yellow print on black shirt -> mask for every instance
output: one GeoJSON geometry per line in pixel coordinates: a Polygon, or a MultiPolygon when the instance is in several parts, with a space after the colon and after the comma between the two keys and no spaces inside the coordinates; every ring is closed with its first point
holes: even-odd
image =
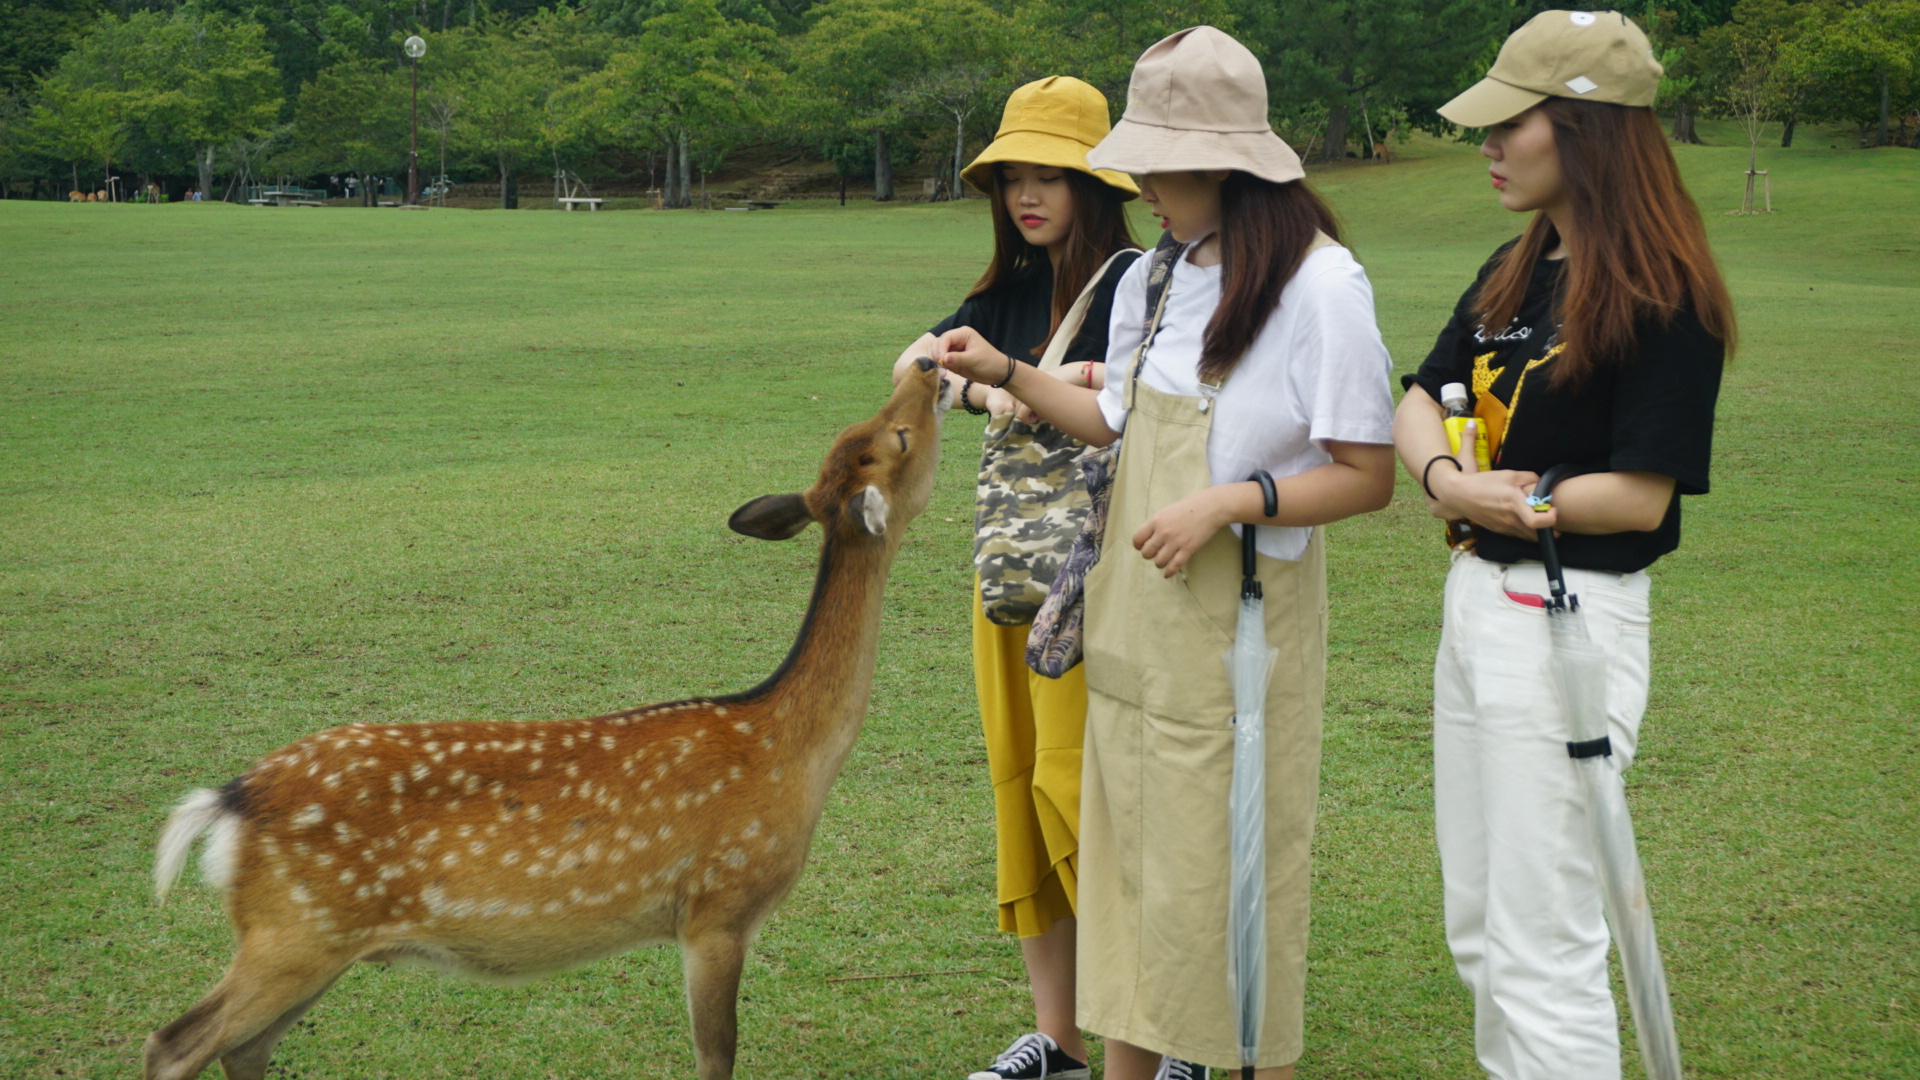
{"type": "Polygon", "coordinates": [[[1564,349],[1564,344],[1554,343],[1540,357],[1527,362],[1516,379],[1508,401],[1502,402],[1493,392],[1494,383],[1507,371],[1507,365],[1493,366],[1496,351],[1474,357],[1471,377],[1475,416],[1480,419],[1489,439],[1489,448],[1496,460],[1507,429],[1517,412],[1526,377],[1534,369],[1549,362],[1564,349]]]}

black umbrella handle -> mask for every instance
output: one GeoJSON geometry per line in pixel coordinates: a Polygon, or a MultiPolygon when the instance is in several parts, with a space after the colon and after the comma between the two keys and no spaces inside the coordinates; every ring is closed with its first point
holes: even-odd
{"type": "MultiPolygon", "coordinates": [[[[1242,531],[1243,581],[1242,597],[1262,597],[1262,588],[1256,577],[1257,565],[1257,556],[1254,524],[1243,522],[1242,531]]],[[[1265,517],[1270,519],[1278,514],[1277,494],[1273,478],[1264,470],[1256,470],[1248,479],[1261,485],[1264,502],[1263,506],[1265,517]]]]}
{"type": "MultiPolygon", "coordinates": [[[[1557,544],[1551,528],[1537,529],[1537,535],[1548,580],[1550,595],[1549,606],[1555,610],[1566,610],[1568,605],[1566,583],[1557,550],[1557,544]]],[[[1538,481],[1531,500],[1542,504],[1549,502],[1553,488],[1562,480],[1605,470],[1597,466],[1562,464],[1550,468],[1538,481]]]]}

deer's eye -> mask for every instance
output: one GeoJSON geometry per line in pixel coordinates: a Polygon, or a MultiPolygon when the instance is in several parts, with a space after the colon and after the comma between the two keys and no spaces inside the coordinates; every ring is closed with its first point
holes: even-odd
{"type": "Polygon", "coordinates": [[[909,449],[909,444],[908,429],[904,427],[896,428],[896,435],[899,441],[901,451],[904,453],[909,449]]]}

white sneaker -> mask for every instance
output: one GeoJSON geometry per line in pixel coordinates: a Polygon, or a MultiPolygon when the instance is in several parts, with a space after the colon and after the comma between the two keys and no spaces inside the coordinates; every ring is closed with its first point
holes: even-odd
{"type": "Polygon", "coordinates": [[[1163,1055],[1159,1067],[1154,1076],[1154,1080],[1209,1080],[1209,1067],[1163,1055]]]}

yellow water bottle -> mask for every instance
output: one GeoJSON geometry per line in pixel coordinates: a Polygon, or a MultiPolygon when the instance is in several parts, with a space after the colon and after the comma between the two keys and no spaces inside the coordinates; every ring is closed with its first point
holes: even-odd
{"type": "MultiPolygon", "coordinates": [[[[1466,387],[1460,383],[1448,383],[1443,386],[1441,403],[1444,411],[1444,424],[1449,437],[1451,451],[1458,456],[1461,450],[1461,441],[1466,423],[1474,418],[1469,408],[1466,387]]],[[[1483,424],[1477,424],[1473,455],[1480,471],[1487,471],[1491,469],[1488,439],[1483,424]]]]}
{"type": "MultiPolygon", "coordinates": [[[[1475,419],[1468,407],[1466,388],[1462,383],[1447,383],[1442,388],[1443,422],[1449,438],[1451,452],[1458,456],[1466,425],[1475,419]]],[[[1471,523],[1465,519],[1449,519],[1445,526],[1446,541],[1450,547],[1471,549],[1474,541],[1471,523]]],[[[1484,471],[1490,468],[1488,444],[1481,424],[1475,423],[1474,457],[1479,468],[1484,471]]]]}

